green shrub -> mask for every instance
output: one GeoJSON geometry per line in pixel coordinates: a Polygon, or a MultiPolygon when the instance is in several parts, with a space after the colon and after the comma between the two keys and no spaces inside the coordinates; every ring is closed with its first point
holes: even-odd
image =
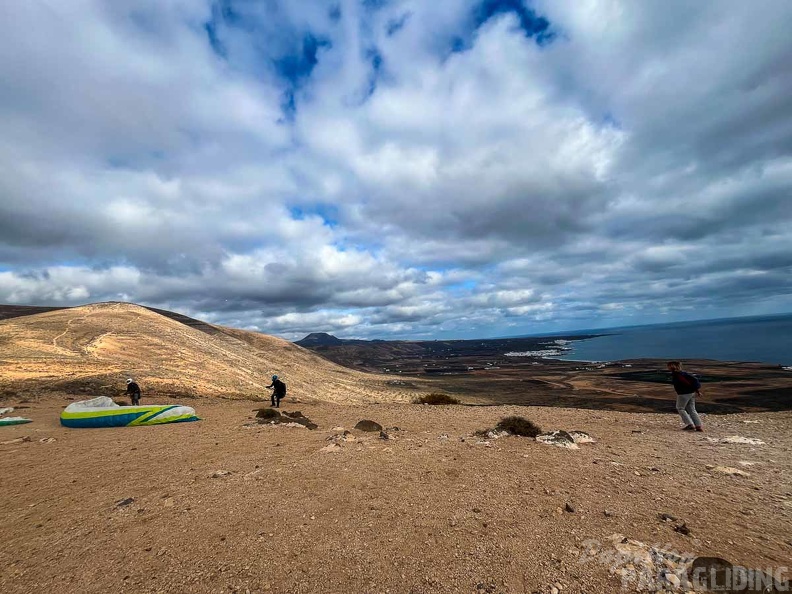
{"type": "Polygon", "coordinates": [[[418,404],[441,405],[449,405],[460,404],[459,400],[446,394],[440,393],[432,393],[416,399],[414,403],[418,404]]]}
{"type": "Polygon", "coordinates": [[[532,437],[542,434],[541,428],[531,421],[519,416],[512,416],[501,419],[495,428],[499,431],[505,431],[513,435],[532,437]]]}

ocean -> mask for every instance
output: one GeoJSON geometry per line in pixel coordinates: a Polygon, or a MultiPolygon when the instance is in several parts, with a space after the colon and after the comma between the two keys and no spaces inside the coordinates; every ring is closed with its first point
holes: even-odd
{"type": "Polygon", "coordinates": [[[571,342],[563,346],[571,349],[554,358],[577,361],[608,361],[644,358],[685,359],[709,359],[725,361],[758,362],[792,366],[792,314],[710,320],[592,330],[585,333],[601,333],[606,335],[589,339],[571,342]]]}

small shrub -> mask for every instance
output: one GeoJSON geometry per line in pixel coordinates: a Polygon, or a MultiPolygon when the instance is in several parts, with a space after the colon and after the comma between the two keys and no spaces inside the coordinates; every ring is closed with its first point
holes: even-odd
{"type": "Polygon", "coordinates": [[[532,437],[542,434],[541,428],[531,421],[519,416],[513,416],[502,418],[496,426],[496,430],[505,431],[513,435],[532,437]]]}
{"type": "Polygon", "coordinates": [[[441,405],[451,405],[460,404],[459,400],[446,394],[440,393],[432,393],[416,399],[414,403],[418,404],[441,405]]]}
{"type": "Polygon", "coordinates": [[[256,415],[256,418],[260,419],[269,420],[280,418],[281,416],[280,412],[274,409],[270,408],[261,408],[256,415]]]}

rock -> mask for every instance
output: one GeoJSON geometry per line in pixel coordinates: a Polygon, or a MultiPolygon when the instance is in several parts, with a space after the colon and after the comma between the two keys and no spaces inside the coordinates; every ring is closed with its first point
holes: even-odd
{"type": "MultiPolygon", "coordinates": [[[[613,562],[609,570],[611,574],[621,578],[624,591],[676,592],[681,591],[674,584],[682,585],[682,578],[692,558],[680,554],[672,550],[667,550],[656,546],[652,546],[625,537],[621,534],[615,534],[610,537],[616,551],[617,555],[611,555],[613,562]],[[679,581],[674,580],[675,576],[679,581]]],[[[591,555],[590,560],[598,559],[599,555],[591,555]]]]}
{"type": "Polygon", "coordinates": [[[475,507],[472,509],[473,513],[481,513],[482,510],[480,508],[476,507],[475,507]]]}
{"type": "Polygon", "coordinates": [[[211,478],[220,478],[231,475],[232,473],[231,471],[225,470],[216,470],[211,476],[211,478]]]}
{"type": "Polygon", "coordinates": [[[390,438],[388,434],[384,431],[380,431],[379,435],[379,439],[385,440],[389,440],[390,438]]]}
{"type": "Polygon", "coordinates": [[[664,522],[673,522],[678,521],[676,517],[670,514],[666,513],[661,513],[657,515],[659,519],[664,522]]]}
{"type": "Polygon", "coordinates": [[[571,504],[567,502],[565,505],[565,511],[569,513],[575,513],[576,511],[575,507],[571,504]]]}
{"type": "Polygon", "coordinates": [[[370,420],[361,420],[353,427],[357,430],[368,432],[381,432],[384,428],[379,424],[370,420]]]}
{"type": "Polygon", "coordinates": [[[570,431],[569,434],[573,441],[578,444],[583,443],[595,443],[595,440],[588,434],[584,432],[580,431],[570,431]]]}
{"type": "Polygon", "coordinates": [[[674,531],[684,535],[688,537],[691,533],[690,529],[688,528],[684,522],[678,526],[674,526],[674,531]]]}
{"type": "Polygon", "coordinates": [[[716,557],[696,557],[688,568],[688,578],[692,587],[697,591],[719,591],[734,594],[738,592],[745,594],[758,594],[768,592],[786,592],[790,590],[791,585],[789,581],[783,579],[783,575],[774,576],[757,570],[735,565],[727,560],[716,557]]]}
{"type": "Polygon", "coordinates": [[[118,508],[123,507],[130,505],[135,501],[134,498],[130,497],[116,502],[115,506],[118,508]]]}
{"type": "Polygon", "coordinates": [[[321,452],[337,452],[341,450],[341,446],[336,443],[332,443],[320,449],[321,452]]]}
{"type": "Polygon", "coordinates": [[[615,513],[609,510],[604,510],[603,513],[604,516],[609,518],[615,516],[615,513]]]}
{"type": "Polygon", "coordinates": [[[681,584],[681,579],[676,575],[670,572],[663,573],[664,580],[673,588],[679,588],[681,584]]]}
{"type": "Polygon", "coordinates": [[[742,470],[730,467],[721,466],[707,465],[706,469],[716,472],[732,476],[743,477],[749,477],[750,474],[742,470]]]}
{"type": "Polygon", "coordinates": [[[535,438],[537,442],[564,448],[569,449],[579,449],[572,436],[565,431],[554,431],[549,433],[539,435],[535,438]]]}

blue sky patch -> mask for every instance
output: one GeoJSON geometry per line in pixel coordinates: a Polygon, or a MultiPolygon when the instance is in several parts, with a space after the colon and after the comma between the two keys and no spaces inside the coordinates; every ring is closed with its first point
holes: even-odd
{"type": "Polygon", "coordinates": [[[312,216],[319,216],[322,220],[324,225],[330,228],[336,228],[339,223],[339,212],[336,205],[324,203],[318,203],[309,205],[297,205],[289,207],[290,216],[295,220],[303,220],[312,216]]]}
{"type": "Polygon", "coordinates": [[[469,31],[455,36],[451,40],[451,51],[456,53],[469,50],[472,45],[475,32],[491,19],[501,15],[511,13],[517,16],[520,28],[526,37],[534,39],[537,45],[544,46],[555,40],[556,34],[551,28],[551,24],[546,18],[539,15],[533,10],[527,7],[522,0],[481,0],[472,11],[469,31]]]}

